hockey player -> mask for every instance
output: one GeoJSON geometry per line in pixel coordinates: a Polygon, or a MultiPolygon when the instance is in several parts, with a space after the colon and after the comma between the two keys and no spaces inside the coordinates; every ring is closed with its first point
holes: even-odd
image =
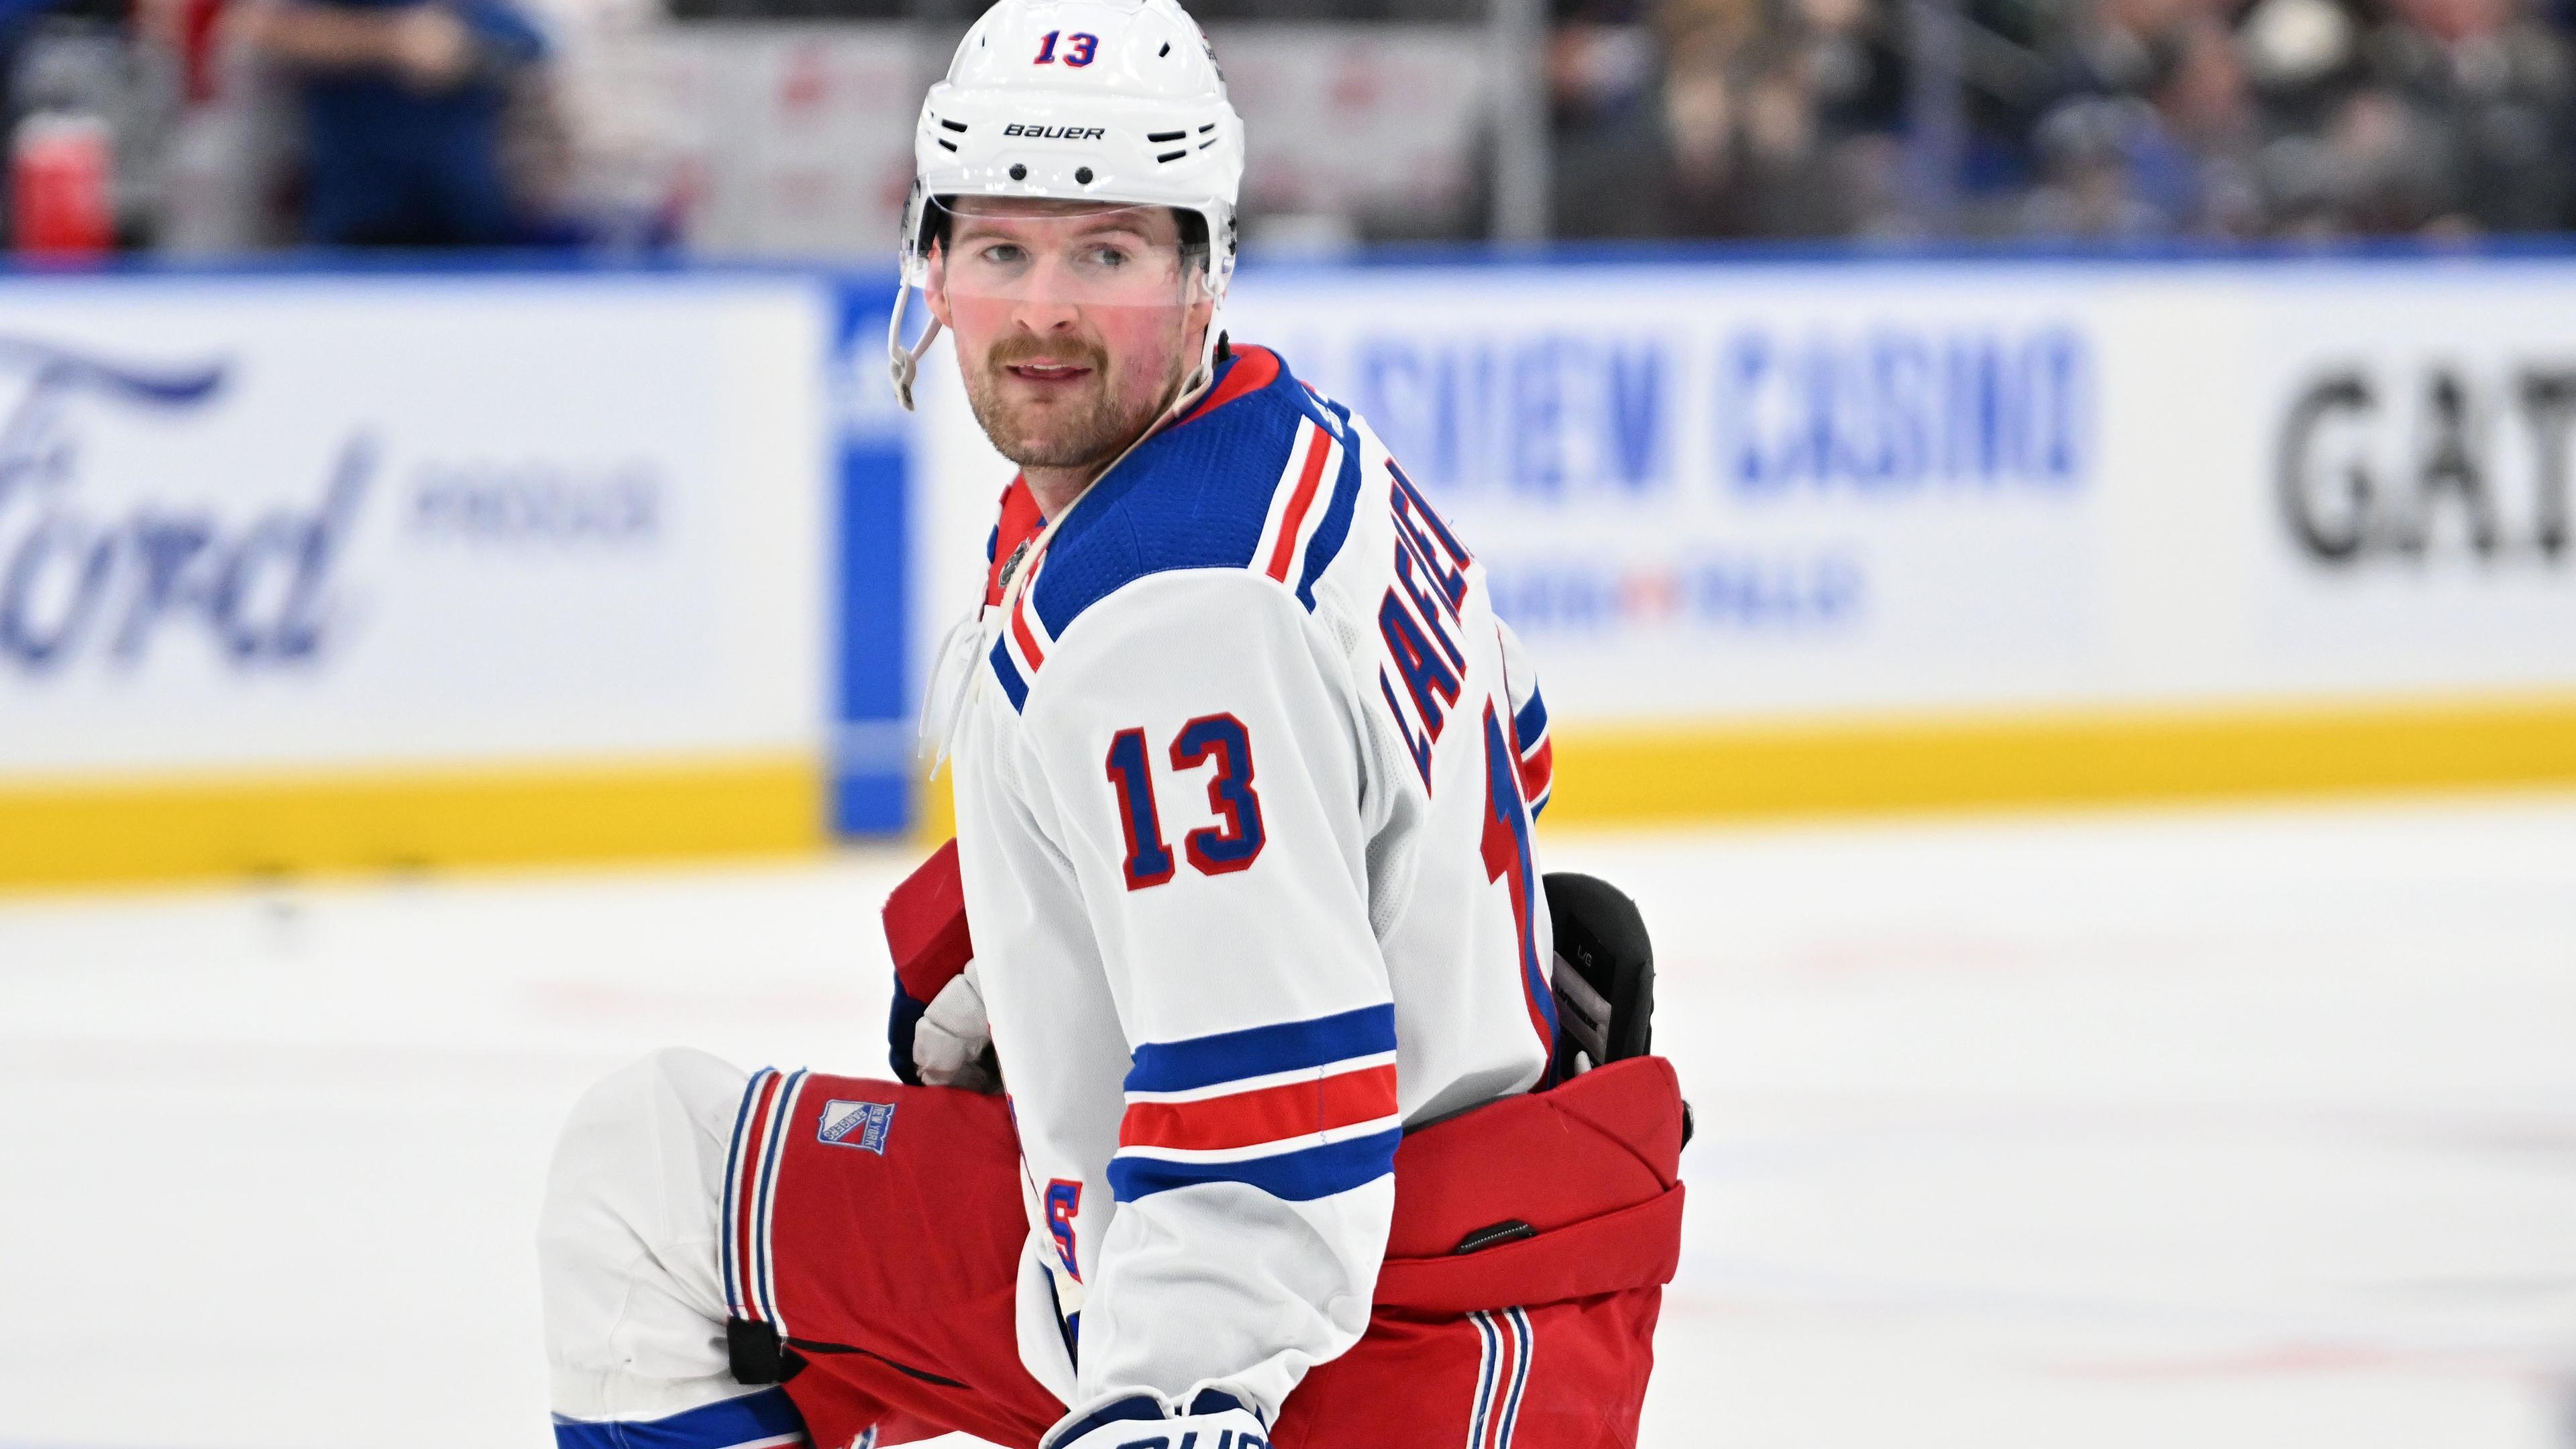
{"type": "Polygon", "coordinates": [[[1529,827],[1550,789],[1547,718],[1530,665],[1491,609],[1478,563],[1358,416],[1300,383],[1274,353],[1225,343],[1216,320],[1231,271],[1243,132],[1200,31],[1170,0],[1003,0],[976,24],[921,113],[902,264],[935,320],[908,348],[898,299],[891,365],[905,402],[933,335],[949,332],[977,420],[1022,473],[1004,496],[982,610],[951,636],[927,716],[953,762],[959,835],[888,903],[900,987],[892,1033],[898,1082],[730,1067],[698,1053],[660,1053],[585,1097],[559,1147],[540,1234],[558,1442],[569,1449],[843,1448],[960,1429],[1017,1449],[1588,1449],[1633,1445],[1659,1292],[1677,1260],[1683,1113],[1669,1068],[1642,1050],[1641,1004],[1607,1003],[1554,966],[1584,1018],[1561,1020],[1551,963],[1611,947],[1552,918],[1529,827]]]}

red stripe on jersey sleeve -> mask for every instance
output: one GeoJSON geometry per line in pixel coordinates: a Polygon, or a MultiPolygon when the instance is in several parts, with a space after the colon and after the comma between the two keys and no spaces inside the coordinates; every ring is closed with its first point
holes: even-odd
{"type": "Polygon", "coordinates": [[[1332,444],[1331,436],[1318,426],[1314,431],[1301,475],[1282,521],[1282,526],[1266,571],[1273,579],[1284,583],[1297,546],[1303,522],[1317,495],[1324,466],[1332,444]]]}
{"type": "Polygon", "coordinates": [[[1141,1102],[1128,1104],[1120,1127],[1120,1147],[1208,1150],[1247,1147],[1293,1139],[1385,1118],[1398,1111],[1395,1067],[1388,1065],[1188,1103],[1141,1102]]]}
{"type": "Polygon", "coordinates": [[[1033,671],[1043,665],[1045,657],[1026,621],[1028,590],[1024,587],[1015,601],[1011,623],[1012,632],[1029,667],[1033,671]]]}
{"type": "Polygon", "coordinates": [[[1552,783],[1553,746],[1552,737],[1543,738],[1535,750],[1528,753],[1520,762],[1519,771],[1525,803],[1535,803],[1546,794],[1552,783]]]}

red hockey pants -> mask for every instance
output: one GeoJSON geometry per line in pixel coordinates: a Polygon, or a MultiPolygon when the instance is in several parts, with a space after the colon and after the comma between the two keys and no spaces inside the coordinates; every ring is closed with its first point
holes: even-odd
{"type": "MultiPolygon", "coordinates": [[[[1504,1099],[1408,1135],[1397,1155],[1393,1226],[1369,1330],[1347,1355],[1312,1370],[1286,1404],[1272,1440],[1281,1449],[1634,1449],[1662,1287],[1677,1268],[1683,1190],[1678,1180],[1683,1108],[1670,1064],[1651,1056],[1614,1063],[1552,1090],[1504,1099]],[[1504,1239],[1463,1255],[1461,1243],[1504,1239]]],[[[1014,1292],[1029,1226],[1022,1203],[1017,1144],[1003,1098],[860,1079],[808,1076],[778,1142],[766,1225],[749,1205],[731,1224],[733,1255],[760,1268],[789,1334],[790,1392],[820,1449],[842,1449],[872,1426],[887,1445],[958,1429],[1015,1449],[1034,1445],[1065,1408],[1023,1368],[1016,1345],[1014,1292]],[[883,1151],[843,1151],[819,1140],[819,1113],[827,1100],[888,1103],[883,1151]]]]}

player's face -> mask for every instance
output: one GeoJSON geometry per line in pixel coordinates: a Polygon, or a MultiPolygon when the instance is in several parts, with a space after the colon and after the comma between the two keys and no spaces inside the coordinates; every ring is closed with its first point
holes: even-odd
{"type": "Polygon", "coordinates": [[[946,239],[933,253],[927,296],[933,312],[951,330],[971,405],[986,434],[1005,457],[1027,468],[1078,469],[1108,464],[1155,421],[1195,361],[1211,313],[1197,261],[1183,255],[1177,218],[1168,208],[976,197],[953,209],[946,239]]]}

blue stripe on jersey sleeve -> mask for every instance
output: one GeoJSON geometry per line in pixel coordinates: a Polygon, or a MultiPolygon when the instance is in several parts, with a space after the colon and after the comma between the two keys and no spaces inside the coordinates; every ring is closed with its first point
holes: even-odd
{"type": "Polygon", "coordinates": [[[1129,1202],[1171,1189],[1213,1182],[1241,1182],[1282,1200],[1309,1201],[1358,1188],[1390,1173],[1403,1132],[1393,1129],[1368,1136],[1271,1156],[1232,1162],[1185,1162],[1124,1154],[1113,1158],[1107,1172],[1116,1201],[1129,1202]]]}
{"type": "Polygon", "coordinates": [[[1347,539],[1361,483],[1361,472],[1355,448],[1346,447],[1341,468],[1326,512],[1310,539],[1304,567],[1296,589],[1296,597],[1310,613],[1316,608],[1313,585],[1336,556],[1347,539]]]}
{"type": "Polygon", "coordinates": [[[724,1449],[806,1432],[803,1421],[783,1388],[773,1388],[650,1421],[614,1421],[587,1423],[557,1418],[554,1425],[557,1449],[724,1449]]]}
{"type": "Polygon", "coordinates": [[[1529,750],[1547,727],[1548,717],[1541,693],[1534,687],[1528,703],[1515,715],[1515,729],[1517,738],[1524,751],[1529,750]]]}
{"type": "Polygon", "coordinates": [[[1002,686],[1015,712],[1024,710],[1028,689],[1025,681],[1009,655],[1006,640],[997,640],[990,657],[996,677],[1002,686]]]}
{"type": "Polygon", "coordinates": [[[1314,1067],[1397,1049],[1392,1005],[1380,1005],[1317,1018],[1164,1043],[1138,1045],[1124,1085],[1129,1092],[1180,1092],[1274,1073],[1314,1067]]]}

